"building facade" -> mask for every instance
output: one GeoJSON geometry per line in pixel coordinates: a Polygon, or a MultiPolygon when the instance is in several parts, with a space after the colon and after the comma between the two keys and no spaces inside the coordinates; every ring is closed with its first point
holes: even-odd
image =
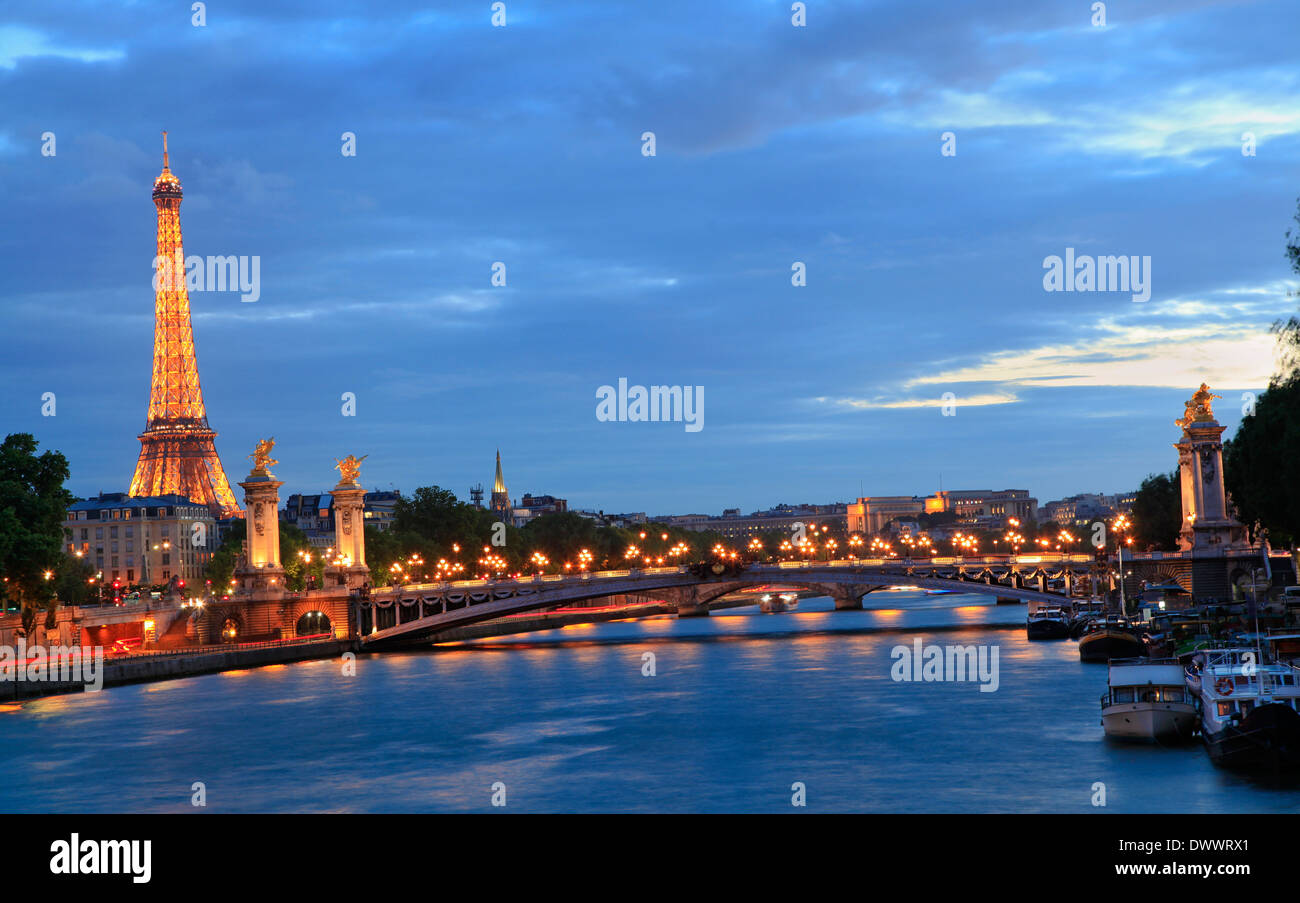
{"type": "Polygon", "coordinates": [[[767,510],[745,515],[738,514],[739,509],[728,509],[721,517],[698,514],[668,516],[655,518],[655,522],[699,532],[714,532],[731,541],[739,541],[774,531],[793,534],[800,524],[806,527],[825,525],[839,529],[844,524],[847,505],[841,503],[822,505],[779,505],[767,510]]]}
{"type": "MultiPolygon", "coordinates": [[[[335,528],[334,499],[331,493],[313,494],[292,494],[288,496],[280,513],[280,520],[293,525],[304,532],[313,547],[324,549],[335,546],[335,528]]],[[[364,496],[362,517],[364,525],[383,531],[392,528],[397,501],[401,498],[400,490],[367,492],[364,496]]]]}
{"type": "Polygon", "coordinates": [[[78,502],[69,507],[63,526],[66,551],[92,565],[105,582],[121,581],[124,586],[164,584],[175,577],[198,586],[218,544],[217,524],[208,505],[176,495],[132,498],[125,493],[101,493],[98,497],[78,502]]]}

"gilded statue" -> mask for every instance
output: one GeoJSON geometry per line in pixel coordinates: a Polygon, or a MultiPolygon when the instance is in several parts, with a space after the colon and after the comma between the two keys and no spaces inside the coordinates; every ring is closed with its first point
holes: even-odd
{"type": "Polygon", "coordinates": [[[350,484],[357,483],[360,469],[360,463],[369,455],[364,455],[359,458],[354,455],[349,455],[341,460],[336,460],[336,469],[338,469],[341,475],[341,484],[350,484]]]}
{"type": "Polygon", "coordinates": [[[1222,399],[1222,395],[1212,394],[1207,384],[1203,383],[1191,399],[1185,402],[1185,412],[1183,417],[1174,423],[1182,429],[1193,423],[1202,422],[1213,422],[1212,399],[1222,399]]]}
{"type": "Polygon", "coordinates": [[[270,476],[269,468],[279,463],[276,459],[271,458],[271,452],[275,443],[275,438],[261,439],[257,444],[254,453],[246,457],[255,462],[251,473],[270,476]]]}

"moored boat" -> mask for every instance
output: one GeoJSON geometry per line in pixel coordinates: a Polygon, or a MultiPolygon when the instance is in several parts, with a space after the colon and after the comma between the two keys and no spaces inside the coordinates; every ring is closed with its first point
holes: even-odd
{"type": "Polygon", "coordinates": [[[1027,638],[1032,640],[1037,639],[1056,639],[1068,637],[1068,621],[1064,612],[1058,608],[1042,608],[1029,613],[1027,620],[1027,638]]]}
{"type": "Polygon", "coordinates": [[[1186,740],[1194,735],[1197,723],[1196,698],[1186,687],[1184,669],[1176,659],[1133,659],[1111,659],[1108,680],[1109,689],[1101,698],[1101,720],[1106,736],[1124,740],[1147,741],[1186,740]]]}
{"type": "Polygon", "coordinates": [[[1075,603],[1073,616],[1069,622],[1069,638],[1078,639],[1084,632],[1087,626],[1095,619],[1104,617],[1105,602],[1101,600],[1095,599],[1091,600],[1080,600],[1075,603]]]}
{"type": "Polygon", "coordinates": [[[1265,661],[1260,648],[1237,647],[1226,649],[1208,649],[1196,654],[1187,670],[1188,687],[1198,687],[1201,713],[1201,735],[1212,762],[1227,767],[1255,770],[1298,772],[1300,766],[1300,669],[1290,663],[1265,661]]]}
{"type": "Polygon", "coordinates": [[[1079,641],[1079,652],[1081,661],[1106,661],[1113,658],[1128,658],[1144,655],[1146,648],[1140,636],[1127,619],[1119,616],[1108,616],[1102,619],[1095,619],[1084,631],[1079,641]]]}
{"type": "Polygon", "coordinates": [[[794,609],[798,604],[798,594],[794,592],[787,593],[766,593],[760,599],[760,610],[765,613],[779,613],[794,609]]]}

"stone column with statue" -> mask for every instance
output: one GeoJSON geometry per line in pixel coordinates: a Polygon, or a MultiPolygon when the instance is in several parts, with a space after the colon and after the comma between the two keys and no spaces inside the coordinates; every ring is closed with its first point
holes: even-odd
{"type": "Polygon", "coordinates": [[[282,482],[275,479],[269,468],[279,462],[270,456],[275,443],[274,437],[259,441],[253,454],[248,456],[255,464],[246,479],[238,485],[244,489],[247,533],[246,552],[240,567],[236,569],[235,577],[244,591],[271,595],[284,593],[284,571],[281,564],[279,543],[278,490],[282,482]]]}
{"type": "Polygon", "coordinates": [[[1208,552],[1249,547],[1244,526],[1235,520],[1228,508],[1223,478],[1221,437],[1226,428],[1216,422],[1212,409],[1212,401],[1222,397],[1213,393],[1203,382],[1192,398],[1187,401],[1184,416],[1175,422],[1183,431],[1182,439],[1174,446],[1179,454],[1179,470],[1183,518],[1178,541],[1181,551],[1208,552]]]}
{"type": "Polygon", "coordinates": [[[358,481],[361,460],[368,456],[349,455],[335,462],[340,474],[340,482],[330,493],[333,498],[335,529],[334,560],[328,563],[326,571],[337,583],[357,588],[368,582],[369,572],[365,558],[364,515],[364,489],[358,481]]]}

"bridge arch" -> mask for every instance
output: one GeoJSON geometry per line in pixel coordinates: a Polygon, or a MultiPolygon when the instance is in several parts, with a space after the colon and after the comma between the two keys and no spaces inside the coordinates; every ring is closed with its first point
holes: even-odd
{"type": "Polygon", "coordinates": [[[297,619],[295,625],[295,635],[300,637],[332,633],[333,627],[329,616],[318,608],[302,612],[297,619]]]}
{"type": "Polygon", "coordinates": [[[592,599],[621,596],[661,599],[674,606],[679,617],[708,613],[709,604],[721,596],[748,587],[769,584],[794,586],[833,597],[837,608],[860,608],[863,596],[892,584],[1057,604],[1070,599],[1077,577],[1071,566],[1077,561],[1062,558],[1052,571],[1036,561],[968,562],[807,562],[794,567],[757,563],[716,575],[685,567],[575,575],[523,580],[398,587],[375,591],[352,602],[360,608],[357,619],[363,644],[424,642],[449,629],[496,618],[592,599]]]}

